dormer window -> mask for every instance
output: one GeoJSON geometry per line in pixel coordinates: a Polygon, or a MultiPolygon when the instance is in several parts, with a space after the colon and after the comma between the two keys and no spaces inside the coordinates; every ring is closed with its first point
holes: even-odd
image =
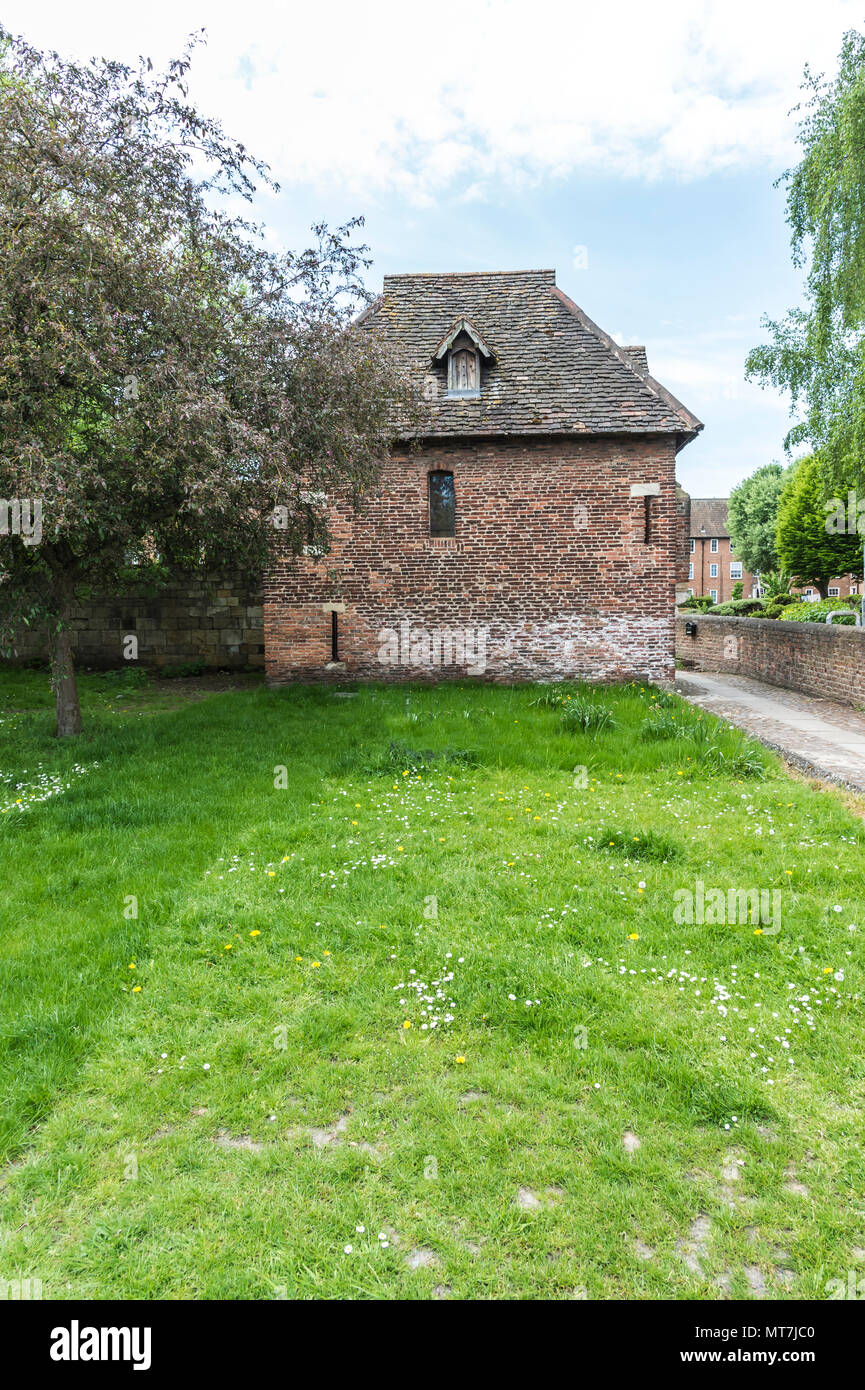
{"type": "Polygon", "coordinates": [[[434,364],[447,358],[447,397],[452,398],[477,399],[481,396],[483,359],[493,361],[494,355],[476,328],[466,318],[460,318],[453,325],[439,345],[433,357],[434,364]]]}
{"type": "Polygon", "coordinates": [[[448,394],[479,394],[480,384],[480,371],[477,351],[472,347],[463,347],[458,350],[451,350],[448,360],[448,394]]]}

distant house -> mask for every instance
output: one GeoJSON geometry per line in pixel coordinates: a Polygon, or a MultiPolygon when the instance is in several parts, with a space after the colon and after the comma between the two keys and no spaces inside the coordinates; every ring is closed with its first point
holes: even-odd
{"type": "Polygon", "coordinates": [[[411,374],[428,410],[424,422],[401,435],[383,466],[382,486],[358,516],[329,499],[332,546],[328,555],[278,553],[265,582],[265,656],[270,682],[435,679],[474,675],[494,680],[671,678],[674,668],[674,593],[684,560],[675,476],[676,455],[702,428],[701,422],[650,374],[644,347],[620,347],[557,287],[553,270],[509,273],[413,274],[385,276],[382,293],[355,327],[384,340],[411,374]]]}
{"type": "MultiPolygon", "coordinates": [[[[687,583],[683,585],[692,595],[712,597],[719,604],[731,599],[734,585],[742,581],[744,597],[760,597],[762,593],[759,579],[746,570],[736,557],[727,527],[729,498],[692,498],[690,502],[690,530],[687,583]]],[[[849,574],[833,578],[827,590],[831,598],[860,592],[860,579],[849,574]]],[[[819,594],[813,586],[794,587],[793,591],[808,599],[818,600],[819,594]]]]}
{"type": "Polygon", "coordinates": [[[744,570],[742,562],[736,558],[727,528],[728,498],[691,498],[690,515],[689,567],[687,585],[691,593],[698,596],[708,595],[716,602],[726,602],[731,598],[734,585],[741,581],[744,597],[757,596],[759,586],[754,576],[744,570]]]}

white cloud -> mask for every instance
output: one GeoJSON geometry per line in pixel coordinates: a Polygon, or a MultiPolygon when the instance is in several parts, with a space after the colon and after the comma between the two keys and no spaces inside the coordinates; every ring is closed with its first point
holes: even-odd
{"type": "Polygon", "coordinates": [[[859,0],[828,0],[817,6],[794,6],[782,0],[728,0],[724,3],[667,0],[660,6],[625,0],[616,6],[546,0],[439,0],[435,6],[406,5],[405,0],[337,0],[325,6],[215,0],[153,0],[145,6],[6,0],[3,22],[35,42],[84,57],[92,52],[129,59],[144,51],[160,61],[179,50],[187,32],[206,25],[211,41],[194,65],[191,92],[203,108],[221,117],[229,131],[270,161],[281,182],[374,195],[398,194],[422,206],[444,193],[481,197],[498,183],[520,186],[586,169],[649,180],[665,177],[687,180],[720,170],[785,165],[794,156],[792,117],[804,62],[832,70],[843,31],[862,21],[859,0]]]}

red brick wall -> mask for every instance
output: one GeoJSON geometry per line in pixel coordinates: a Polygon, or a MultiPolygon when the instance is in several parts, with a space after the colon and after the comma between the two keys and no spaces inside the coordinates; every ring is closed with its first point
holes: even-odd
{"type": "Polygon", "coordinates": [[[685,615],[676,619],[676,655],[684,669],[749,676],[790,689],[858,706],[865,703],[865,630],[856,627],[759,619],[685,615]],[[687,623],[695,624],[696,636],[685,635],[687,623]]]}
{"type": "Polygon", "coordinates": [[[334,512],[332,551],[320,561],[277,554],[265,582],[265,643],[268,680],[434,680],[473,674],[501,681],[581,676],[602,681],[636,677],[669,679],[673,671],[674,595],[678,550],[673,444],[669,437],[645,437],[427,443],[420,451],[396,450],[385,467],[380,491],[358,519],[334,512]],[[456,538],[438,541],[429,537],[427,473],[434,468],[454,471],[456,495],[456,538]],[[441,665],[424,646],[423,632],[440,635],[443,629],[467,631],[478,645],[468,659],[441,665]],[[660,495],[652,499],[651,540],[644,543],[644,498],[630,496],[631,484],[660,484],[660,495]],[[338,606],[340,665],[330,665],[331,619],[326,606],[338,606]],[[410,662],[412,644],[421,664],[410,662]]]}

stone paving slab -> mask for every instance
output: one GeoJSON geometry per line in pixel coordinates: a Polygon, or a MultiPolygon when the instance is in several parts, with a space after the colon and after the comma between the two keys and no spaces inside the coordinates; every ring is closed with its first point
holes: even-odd
{"type": "Polygon", "coordinates": [[[806,773],[865,792],[865,716],[850,707],[767,684],[748,677],[689,671],[677,673],[675,690],[685,698],[757,738],[806,773]]]}

